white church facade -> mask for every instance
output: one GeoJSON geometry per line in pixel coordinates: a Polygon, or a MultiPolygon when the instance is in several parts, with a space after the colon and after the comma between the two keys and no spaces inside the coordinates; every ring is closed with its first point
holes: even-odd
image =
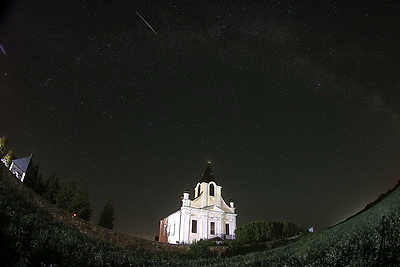
{"type": "Polygon", "coordinates": [[[181,243],[190,244],[199,240],[204,239],[222,240],[229,239],[235,239],[236,219],[235,207],[233,200],[229,201],[229,206],[222,197],[222,186],[218,185],[215,179],[210,167],[207,167],[200,180],[194,189],[194,199],[190,199],[188,190],[184,190],[181,207],[175,212],[166,217],[160,221],[160,228],[159,241],[167,243],[177,244],[181,243]]]}

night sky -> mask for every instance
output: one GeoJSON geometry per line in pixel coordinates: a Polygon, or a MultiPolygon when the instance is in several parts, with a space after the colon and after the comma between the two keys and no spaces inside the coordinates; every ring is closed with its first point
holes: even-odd
{"type": "Polygon", "coordinates": [[[45,178],[55,171],[63,182],[72,177],[89,183],[95,224],[108,197],[114,198],[116,231],[150,239],[158,232],[159,220],[179,208],[183,189],[189,188],[193,199],[193,189],[210,160],[212,169],[225,200],[235,199],[239,226],[254,220],[288,220],[303,226],[322,230],[350,216],[393,186],[400,177],[400,7],[397,1],[352,1],[344,4],[339,1],[262,1],[189,1],[183,2],[139,1],[45,1],[13,1],[2,14],[0,22],[0,43],[4,50],[0,52],[0,134],[9,137],[9,146],[19,158],[32,154],[45,178]]]}

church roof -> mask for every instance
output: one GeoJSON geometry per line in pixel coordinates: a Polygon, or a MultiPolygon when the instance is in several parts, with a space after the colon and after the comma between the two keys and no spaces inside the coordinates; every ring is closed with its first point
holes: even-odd
{"type": "Polygon", "coordinates": [[[24,172],[26,172],[28,168],[30,161],[31,163],[32,155],[30,155],[30,156],[22,158],[12,160],[13,163],[19,167],[17,168],[19,168],[24,172]]]}
{"type": "Polygon", "coordinates": [[[215,182],[216,182],[215,178],[210,167],[208,166],[204,172],[200,181],[200,182],[204,182],[208,183],[212,181],[215,182]]]}

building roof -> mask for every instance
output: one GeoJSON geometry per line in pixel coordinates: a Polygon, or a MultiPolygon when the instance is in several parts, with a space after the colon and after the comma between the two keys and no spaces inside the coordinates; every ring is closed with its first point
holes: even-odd
{"type": "Polygon", "coordinates": [[[20,169],[24,172],[26,172],[28,168],[29,164],[30,163],[32,159],[32,155],[30,155],[30,156],[22,158],[12,160],[13,163],[20,169]]]}
{"type": "Polygon", "coordinates": [[[208,183],[212,181],[215,182],[216,182],[215,178],[210,167],[208,166],[204,172],[200,181],[200,182],[204,182],[208,183]]]}

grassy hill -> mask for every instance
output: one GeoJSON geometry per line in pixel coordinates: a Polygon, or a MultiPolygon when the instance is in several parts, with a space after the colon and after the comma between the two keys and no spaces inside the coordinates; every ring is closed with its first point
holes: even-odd
{"type": "Polygon", "coordinates": [[[360,214],[336,226],[321,232],[310,236],[295,243],[269,251],[259,252],[224,259],[220,260],[210,259],[202,261],[201,264],[238,266],[350,266],[400,266],[400,187],[398,187],[377,203],[360,214]]]}
{"type": "Polygon", "coordinates": [[[57,208],[39,196],[21,183],[1,167],[0,192],[0,265],[76,265],[99,266],[108,265],[115,266],[122,265],[145,266],[187,265],[254,266],[279,266],[283,265],[294,266],[335,266],[352,265],[369,266],[373,265],[392,266],[400,266],[400,188],[396,189],[378,203],[364,212],[341,224],[317,234],[311,235],[293,244],[267,251],[232,257],[218,258],[214,257],[198,259],[190,258],[194,256],[186,252],[186,247],[169,245],[128,236],[110,231],[76,218],[72,218],[70,214],[57,208]]]}
{"type": "Polygon", "coordinates": [[[188,257],[182,252],[186,250],[186,246],[175,246],[134,237],[111,231],[75,217],[52,204],[37,194],[18,180],[0,164],[0,266],[19,265],[48,265],[52,264],[63,265],[96,266],[109,265],[113,266],[131,264],[135,266],[139,265],[165,265],[172,261],[180,263],[188,257]]]}

